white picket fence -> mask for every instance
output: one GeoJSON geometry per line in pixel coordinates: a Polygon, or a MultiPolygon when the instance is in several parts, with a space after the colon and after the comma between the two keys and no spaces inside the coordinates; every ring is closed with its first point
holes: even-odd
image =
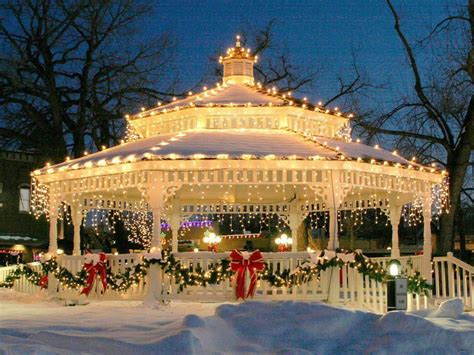
{"type": "MultiPolygon", "coordinates": [[[[328,301],[332,303],[365,308],[375,312],[382,313],[386,312],[386,285],[363,276],[356,270],[348,266],[340,268],[330,268],[322,272],[319,280],[315,279],[292,288],[274,287],[262,280],[258,280],[255,300],[311,300],[328,301]]],[[[209,302],[235,301],[234,288],[229,279],[217,285],[197,286],[187,287],[181,291],[173,278],[165,273],[160,269],[157,282],[160,289],[160,298],[164,300],[175,300],[209,302]]],[[[119,292],[107,289],[105,293],[98,281],[95,286],[88,298],[92,299],[115,300],[143,300],[148,292],[147,285],[149,280],[143,280],[138,285],[132,286],[127,292],[119,292]]],[[[175,257],[180,260],[181,264],[192,269],[201,268],[205,271],[211,269],[217,261],[229,258],[229,253],[193,252],[176,253],[175,257]]],[[[262,253],[265,260],[273,270],[293,270],[307,260],[309,256],[307,252],[288,252],[284,253],[262,253]]],[[[107,261],[113,273],[123,271],[140,263],[142,259],[142,254],[126,254],[112,255],[108,254],[107,261]]],[[[85,296],[79,296],[78,290],[70,289],[50,276],[50,283],[48,289],[48,294],[62,299],[71,300],[85,299],[85,296]]],[[[84,256],[76,256],[60,255],[57,262],[66,268],[74,274],[82,269],[85,260],[84,256]]],[[[399,258],[410,275],[415,271],[420,271],[421,263],[421,256],[399,258]]],[[[18,291],[32,293],[40,289],[23,278],[15,282],[14,289],[18,291]]],[[[426,299],[409,295],[409,307],[413,310],[427,307],[426,299]]],[[[5,268],[0,268],[0,282],[4,279],[9,272],[13,271],[16,266],[5,268]]],[[[389,258],[375,258],[371,260],[379,262],[385,266],[389,258]]],[[[40,266],[37,262],[35,266],[39,272],[40,266]]]]}
{"type": "MultiPolygon", "coordinates": [[[[22,277],[14,282],[14,290],[24,293],[33,294],[39,291],[40,287],[35,285],[29,281],[28,281],[26,277],[22,277]]],[[[13,266],[1,267],[0,270],[0,282],[3,282],[9,274],[16,270],[16,269],[24,267],[24,265],[11,265],[13,266]]],[[[41,272],[41,264],[36,262],[27,264],[33,269],[33,271],[41,272]]]]}
{"type": "Polygon", "coordinates": [[[452,253],[448,253],[446,257],[436,257],[433,259],[434,275],[434,290],[433,295],[437,303],[448,299],[457,298],[462,300],[465,306],[469,309],[474,310],[474,266],[468,264],[454,257],[452,253]]]}
{"type": "MultiPolygon", "coordinates": [[[[416,272],[420,272],[422,276],[426,274],[426,267],[427,267],[423,261],[424,261],[423,255],[413,255],[411,256],[402,256],[396,258],[401,264],[402,274],[407,274],[405,275],[412,276],[416,272]]],[[[384,269],[388,269],[388,263],[395,258],[394,257],[377,257],[369,259],[380,264],[381,264],[384,269]]]]}

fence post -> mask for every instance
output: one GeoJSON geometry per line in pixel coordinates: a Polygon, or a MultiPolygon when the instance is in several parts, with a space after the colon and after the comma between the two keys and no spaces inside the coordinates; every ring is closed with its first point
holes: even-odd
{"type": "Polygon", "coordinates": [[[328,303],[335,305],[339,304],[340,292],[340,276],[339,270],[341,270],[337,267],[332,267],[330,271],[329,270],[330,275],[329,284],[328,303]]]}
{"type": "Polygon", "coordinates": [[[447,280],[448,278],[449,296],[451,298],[455,298],[455,291],[454,276],[454,272],[452,260],[453,254],[452,252],[448,252],[447,255],[448,275],[447,280]]]}
{"type": "Polygon", "coordinates": [[[146,297],[144,302],[146,306],[154,307],[158,306],[160,301],[162,300],[162,275],[163,273],[161,267],[157,264],[150,265],[147,277],[148,293],[146,297]]]}

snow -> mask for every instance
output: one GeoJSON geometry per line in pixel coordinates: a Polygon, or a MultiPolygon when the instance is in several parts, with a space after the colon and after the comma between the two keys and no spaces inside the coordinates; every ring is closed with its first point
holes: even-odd
{"type": "MultiPolygon", "coordinates": [[[[442,313],[456,318],[434,317],[429,312],[424,316],[399,312],[392,312],[382,316],[364,311],[338,308],[315,302],[247,302],[222,304],[173,302],[158,309],[145,308],[139,301],[93,301],[83,306],[68,307],[48,299],[44,292],[33,295],[21,294],[11,290],[0,290],[0,353],[12,354],[37,353],[64,354],[79,353],[163,354],[178,353],[182,354],[233,353],[289,353],[293,354],[368,353],[386,354],[391,353],[472,353],[474,346],[474,317],[468,314],[442,313]]],[[[441,308],[459,308],[448,303],[441,308]]]]}
{"type": "Polygon", "coordinates": [[[462,314],[464,310],[464,306],[462,300],[460,299],[453,299],[442,302],[437,310],[432,314],[431,315],[432,317],[445,318],[459,318],[462,314]]]}
{"type": "MultiPolygon", "coordinates": [[[[314,141],[319,143],[332,149],[336,149],[347,157],[353,158],[370,159],[374,159],[377,161],[385,161],[394,163],[398,163],[406,165],[411,164],[408,160],[400,156],[386,150],[369,146],[361,143],[353,142],[347,142],[335,139],[324,137],[314,136],[314,141]]],[[[412,165],[416,166],[417,164],[411,162],[412,165]]]]}
{"type": "Polygon", "coordinates": [[[402,157],[379,148],[372,147],[359,143],[349,142],[325,137],[315,136],[310,139],[298,133],[287,130],[271,129],[195,129],[182,133],[174,133],[155,136],[120,145],[76,159],[52,166],[39,169],[39,173],[45,173],[51,170],[74,169],[136,161],[147,159],[187,159],[194,158],[199,155],[207,159],[215,159],[224,153],[230,159],[241,159],[243,155],[250,155],[254,158],[261,159],[272,155],[276,159],[285,159],[291,157],[296,157],[300,159],[310,159],[316,157],[327,159],[337,159],[340,153],[351,159],[372,159],[407,165],[411,163],[402,157]]]}
{"type": "Polygon", "coordinates": [[[5,235],[4,235],[0,235],[0,241],[9,241],[14,240],[19,242],[35,240],[37,239],[26,236],[5,235]]]}
{"type": "Polygon", "coordinates": [[[250,103],[254,106],[257,105],[267,105],[271,103],[273,105],[282,105],[286,102],[280,98],[263,93],[258,90],[257,86],[249,86],[249,85],[234,83],[236,84],[225,84],[188,97],[184,99],[175,101],[166,105],[161,106],[149,111],[145,113],[158,113],[173,109],[176,107],[185,107],[191,105],[191,103],[195,106],[205,106],[209,104],[218,105],[226,105],[230,104],[241,105],[246,105],[250,103]]]}
{"type": "MultiPolygon", "coordinates": [[[[182,133],[178,133],[155,136],[124,144],[74,160],[55,165],[53,169],[69,168],[73,169],[87,167],[87,164],[97,164],[97,165],[114,163],[114,159],[118,159],[117,162],[146,159],[169,159],[173,154],[177,158],[188,159],[197,154],[201,154],[208,158],[217,158],[219,154],[228,154],[229,158],[240,159],[242,155],[249,154],[259,158],[274,154],[276,158],[295,155],[301,158],[308,158],[312,156],[318,156],[332,159],[337,158],[337,154],[333,151],[309,140],[299,134],[284,130],[234,129],[197,129],[182,133]]],[[[39,171],[45,173],[50,168],[44,168],[39,171]]]]}

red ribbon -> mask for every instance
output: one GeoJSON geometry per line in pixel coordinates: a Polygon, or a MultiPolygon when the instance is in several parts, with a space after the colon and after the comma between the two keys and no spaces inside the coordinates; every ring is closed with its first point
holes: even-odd
{"type": "Polygon", "coordinates": [[[256,290],[257,276],[256,271],[262,271],[265,266],[262,254],[259,250],[252,252],[242,252],[236,249],[230,253],[231,263],[231,270],[236,272],[236,299],[242,298],[243,299],[254,296],[256,290]],[[250,283],[246,294],[245,286],[246,273],[249,273],[250,283]]]}
{"type": "Polygon", "coordinates": [[[47,274],[43,276],[42,276],[39,282],[40,289],[44,289],[47,288],[48,284],[48,276],[47,274]]]}
{"type": "Polygon", "coordinates": [[[86,282],[86,285],[81,292],[81,294],[86,294],[87,297],[91,290],[97,274],[99,275],[101,280],[104,292],[105,292],[107,286],[106,269],[105,261],[106,261],[106,253],[99,253],[99,261],[95,263],[93,259],[90,263],[84,263],[83,269],[84,267],[88,274],[88,278],[86,282]]]}
{"type": "Polygon", "coordinates": [[[218,252],[217,245],[213,244],[215,245],[208,245],[208,251],[216,253],[218,252]]]}

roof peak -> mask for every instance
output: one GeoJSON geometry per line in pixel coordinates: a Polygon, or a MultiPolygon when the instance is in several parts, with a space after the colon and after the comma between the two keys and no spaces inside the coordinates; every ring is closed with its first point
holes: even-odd
{"type": "Polygon", "coordinates": [[[254,57],[250,52],[250,48],[245,48],[241,46],[241,39],[240,35],[236,35],[236,44],[234,48],[229,48],[227,51],[225,56],[220,56],[219,61],[224,66],[223,75],[223,83],[229,83],[254,84],[253,64],[257,62],[257,56],[254,57]]]}

